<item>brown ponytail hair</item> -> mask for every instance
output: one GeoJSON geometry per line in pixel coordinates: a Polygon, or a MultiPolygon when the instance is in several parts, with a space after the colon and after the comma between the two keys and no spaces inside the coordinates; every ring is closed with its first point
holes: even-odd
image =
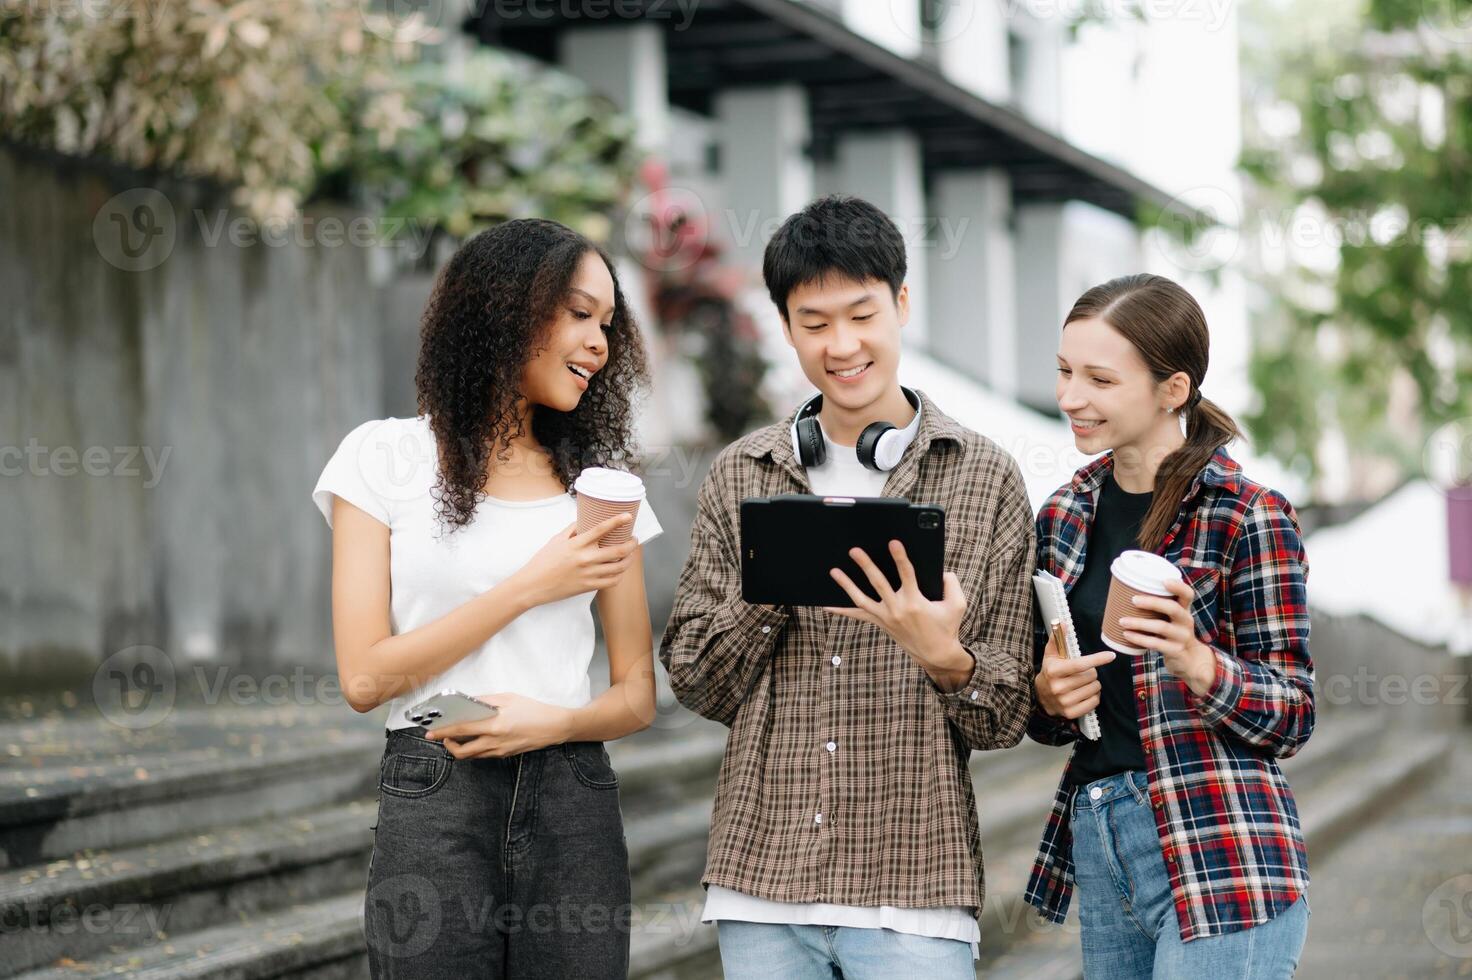
{"type": "Polygon", "coordinates": [[[1241,436],[1239,427],[1229,414],[1201,394],[1200,388],[1209,364],[1209,334],[1204,314],[1196,300],[1177,283],[1160,275],[1140,274],[1116,278],[1087,290],[1076,302],[1065,319],[1064,327],[1075,321],[1098,317],[1125,337],[1141,355],[1158,384],[1180,371],[1187,373],[1192,389],[1181,409],[1186,419],[1186,442],[1165,458],[1157,469],[1152,503],[1141,525],[1136,544],[1143,549],[1156,552],[1176,518],[1186,492],[1218,448],[1241,436]]]}

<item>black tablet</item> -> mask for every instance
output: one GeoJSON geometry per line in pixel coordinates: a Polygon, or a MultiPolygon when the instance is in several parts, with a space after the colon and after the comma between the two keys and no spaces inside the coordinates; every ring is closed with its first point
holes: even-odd
{"type": "Polygon", "coordinates": [[[847,553],[852,546],[863,549],[896,590],[902,584],[887,542],[898,538],[914,566],[921,593],[933,600],[942,599],[945,544],[944,508],[915,504],[901,497],[828,497],[800,494],[784,494],[779,496],[743,499],[740,508],[742,598],[756,604],[854,607],[853,601],[828,571],[839,567],[870,598],[878,599],[866,575],[847,553]]]}

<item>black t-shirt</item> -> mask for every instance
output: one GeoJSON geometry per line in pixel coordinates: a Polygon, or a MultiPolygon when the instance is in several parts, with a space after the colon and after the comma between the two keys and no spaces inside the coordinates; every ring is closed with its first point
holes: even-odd
{"type": "MultiPolygon", "coordinates": [[[[1084,570],[1069,594],[1069,606],[1083,654],[1110,650],[1101,637],[1103,616],[1111,578],[1110,565],[1121,552],[1136,548],[1136,536],[1153,499],[1153,493],[1132,494],[1121,489],[1111,471],[1100,490],[1086,549],[1084,570]]],[[[1071,780],[1075,786],[1129,770],[1146,769],[1133,688],[1132,656],[1116,653],[1115,659],[1097,670],[1102,689],[1098,711],[1101,737],[1097,742],[1080,736],[1072,757],[1071,780]]]]}

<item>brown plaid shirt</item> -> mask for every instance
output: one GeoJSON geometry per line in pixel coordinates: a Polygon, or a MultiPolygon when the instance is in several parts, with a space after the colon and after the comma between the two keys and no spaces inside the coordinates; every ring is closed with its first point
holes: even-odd
{"type": "Polygon", "coordinates": [[[789,437],[793,417],[748,434],[721,452],[699,490],[691,547],[659,653],[680,703],[731,728],[717,784],[704,885],[717,884],[768,900],[923,908],[968,905],[979,918],[984,894],[982,852],[968,759],[971,750],[1011,747],[1023,738],[1032,702],[1031,576],[1034,562],[1033,518],[1017,463],[995,443],[945,416],[923,393],[919,433],[885,483],[883,495],[942,505],[946,513],[946,569],[956,573],[969,600],[958,638],[975,659],[975,669],[964,687],[947,694],[878,626],[824,613],[820,607],[748,605],[740,596],[738,504],[747,497],[811,491],[789,437]]]}

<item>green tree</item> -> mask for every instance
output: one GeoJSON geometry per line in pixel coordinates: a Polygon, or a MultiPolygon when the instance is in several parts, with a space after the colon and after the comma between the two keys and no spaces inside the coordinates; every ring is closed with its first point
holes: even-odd
{"type": "Polygon", "coordinates": [[[1263,402],[1245,419],[1255,439],[1281,459],[1312,476],[1320,473],[1323,433],[1342,433],[1356,463],[1392,462],[1403,475],[1417,471],[1425,438],[1435,426],[1472,410],[1472,123],[1472,0],[1364,0],[1360,4],[1258,1],[1244,13],[1244,77],[1248,78],[1243,169],[1254,181],[1242,231],[1287,261],[1264,263],[1258,271],[1265,301],[1254,323],[1253,377],[1263,402]],[[1317,243],[1318,262],[1292,250],[1293,241],[1317,243]]]}

